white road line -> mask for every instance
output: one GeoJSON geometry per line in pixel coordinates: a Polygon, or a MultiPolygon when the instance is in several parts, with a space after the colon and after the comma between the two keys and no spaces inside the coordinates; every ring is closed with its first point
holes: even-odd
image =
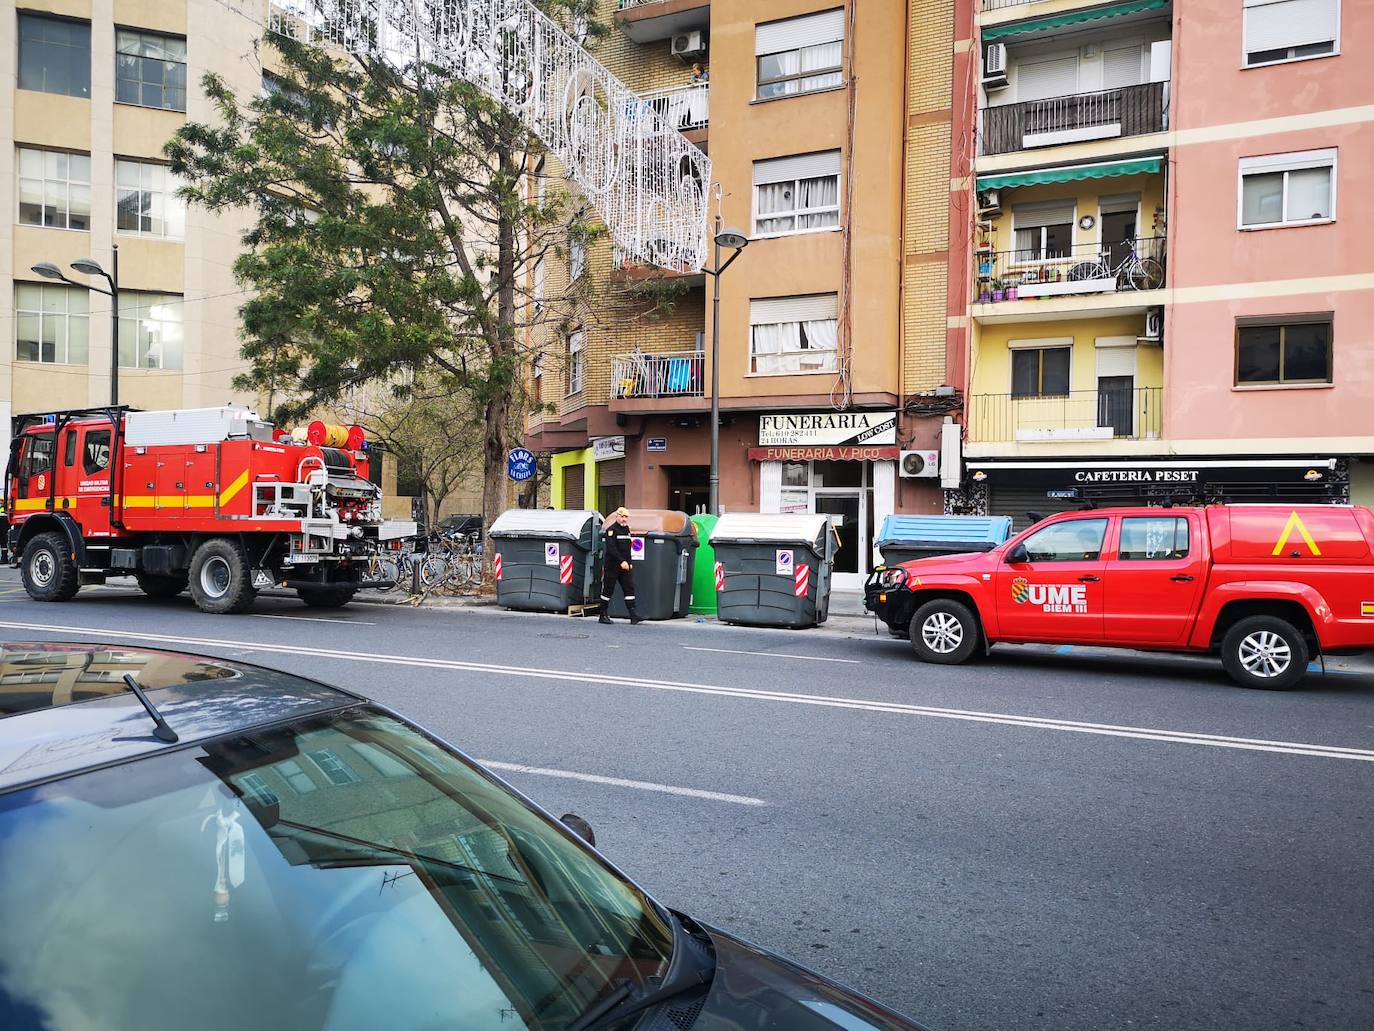
{"type": "Polygon", "coordinates": [[[265,618],[295,621],[308,621],[335,624],[376,626],[375,622],[351,619],[298,616],[282,614],[249,613],[258,618],[265,618]]]}
{"type": "Polygon", "coordinates": [[[485,759],[477,759],[482,765],[501,771],[568,779],[598,784],[729,803],[747,806],[763,806],[768,804],[765,800],[753,797],[605,776],[501,762],[485,759]]]}
{"type": "Polygon", "coordinates": [[[793,654],[703,647],[683,645],[684,650],[743,655],[759,656],[773,658],[818,661],[835,663],[862,664],[861,660],[793,654]]]}
{"type": "Polygon", "coordinates": [[[590,672],[512,666],[425,657],[356,652],[254,641],[190,637],[106,628],[0,621],[0,628],[30,633],[139,640],[156,644],[226,648],[345,661],[485,673],[492,675],[717,696],[751,700],[943,719],[1249,751],[1374,762],[1374,750],[1176,731],[1164,729],[1093,723],[1014,714],[954,709],[870,700],[649,679],[590,672]]]}

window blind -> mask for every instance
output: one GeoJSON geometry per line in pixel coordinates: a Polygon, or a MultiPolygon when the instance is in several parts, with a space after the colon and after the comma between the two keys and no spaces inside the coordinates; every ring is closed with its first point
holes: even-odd
{"type": "Polygon", "coordinates": [[[838,318],[837,293],[789,297],[753,299],[750,305],[750,325],[764,325],[780,323],[814,321],[838,318]]]}
{"type": "Polygon", "coordinates": [[[804,16],[756,25],[756,56],[771,54],[798,49],[802,47],[835,42],[844,39],[844,12],[841,8],[804,16]]]}
{"type": "Polygon", "coordinates": [[[1018,62],[1016,66],[1016,88],[1018,101],[1025,101],[1072,95],[1078,92],[1078,58],[1076,54],[1071,56],[1018,62]]]}
{"type": "Polygon", "coordinates": [[[1133,44],[1103,51],[1102,89],[1114,89],[1138,84],[1143,81],[1142,66],[1142,47],[1138,44],[1133,44]]]}
{"type": "Polygon", "coordinates": [[[1071,200],[1043,202],[1016,206],[1013,211],[1014,229],[1026,229],[1054,225],[1061,225],[1074,222],[1075,213],[1075,202],[1071,200]]]}
{"type": "Polygon", "coordinates": [[[754,162],[753,185],[761,185],[831,175],[838,175],[840,171],[840,151],[834,150],[754,162]]]}
{"type": "Polygon", "coordinates": [[[1338,0],[1245,0],[1244,20],[1245,48],[1247,53],[1283,49],[1333,41],[1337,37],[1338,0]]]}

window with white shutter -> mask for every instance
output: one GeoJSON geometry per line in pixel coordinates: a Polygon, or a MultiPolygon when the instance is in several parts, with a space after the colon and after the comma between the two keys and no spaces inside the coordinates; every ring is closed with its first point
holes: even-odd
{"type": "Polygon", "coordinates": [[[1143,46],[1137,42],[1124,45],[1104,48],[1103,55],[1102,86],[1104,90],[1121,88],[1139,84],[1144,81],[1143,68],[1143,46]]]}
{"type": "Polygon", "coordinates": [[[836,371],[838,350],[838,312],[837,293],[788,297],[755,299],[751,301],[751,373],[769,375],[836,371]]]}
{"type": "Polygon", "coordinates": [[[1342,0],[1244,0],[1244,64],[1248,67],[1333,55],[1338,52],[1341,5],[1342,0]]]}
{"type": "Polygon", "coordinates": [[[756,25],[756,53],[758,97],[762,99],[803,93],[840,86],[842,82],[842,56],[844,33],[844,12],[841,7],[832,10],[756,25]]]}
{"type": "Polygon", "coordinates": [[[1336,211],[1337,149],[1332,149],[1248,158],[1240,160],[1239,229],[1251,229],[1319,223],[1334,220],[1336,211]]]}
{"type": "Polygon", "coordinates": [[[1078,92],[1078,54],[1022,60],[1016,63],[1016,92],[1018,101],[1028,101],[1073,95],[1078,92]]]}
{"type": "Polygon", "coordinates": [[[840,152],[836,150],[754,162],[754,236],[767,236],[836,228],[839,224],[839,190],[840,152]]]}

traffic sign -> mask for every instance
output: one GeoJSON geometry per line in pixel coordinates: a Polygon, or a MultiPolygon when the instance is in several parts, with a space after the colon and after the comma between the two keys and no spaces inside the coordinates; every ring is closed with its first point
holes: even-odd
{"type": "Polygon", "coordinates": [[[631,559],[634,561],[640,561],[644,559],[645,555],[645,537],[631,537],[630,544],[631,559]]]}
{"type": "Polygon", "coordinates": [[[528,481],[534,477],[536,466],[536,459],[533,453],[524,448],[515,448],[508,453],[508,477],[512,480],[518,482],[528,481]]]}

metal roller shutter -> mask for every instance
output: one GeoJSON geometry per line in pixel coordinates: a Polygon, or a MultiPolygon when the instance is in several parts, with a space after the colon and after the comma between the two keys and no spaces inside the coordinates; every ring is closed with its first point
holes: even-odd
{"type": "Polygon", "coordinates": [[[750,324],[757,325],[836,319],[838,315],[837,295],[833,293],[792,297],[752,299],[750,303],[750,324]]]}
{"type": "Polygon", "coordinates": [[[1036,512],[1043,516],[1078,510],[1083,507],[1083,501],[1076,499],[1051,499],[1046,496],[1047,486],[1035,486],[1015,485],[989,488],[988,514],[1011,517],[1013,524],[1013,533],[1019,533],[1030,525],[1031,521],[1027,516],[1027,512],[1036,512]]]}
{"type": "Polygon", "coordinates": [[[841,169],[840,150],[833,150],[758,161],[753,165],[753,183],[759,185],[809,178],[838,175],[841,169]]]}
{"type": "Polygon", "coordinates": [[[581,464],[577,464],[566,467],[564,473],[564,508],[570,510],[585,510],[585,467],[581,464]]]}
{"type": "Polygon", "coordinates": [[[756,55],[766,55],[843,40],[844,35],[844,11],[842,7],[819,13],[756,25],[756,55]]]}
{"type": "Polygon", "coordinates": [[[622,458],[604,461],[598,464],[597,470],[598,476],[598,483],[599,487],[616,486],[624,486],[626,482],[626,460],[622,458]]]}

